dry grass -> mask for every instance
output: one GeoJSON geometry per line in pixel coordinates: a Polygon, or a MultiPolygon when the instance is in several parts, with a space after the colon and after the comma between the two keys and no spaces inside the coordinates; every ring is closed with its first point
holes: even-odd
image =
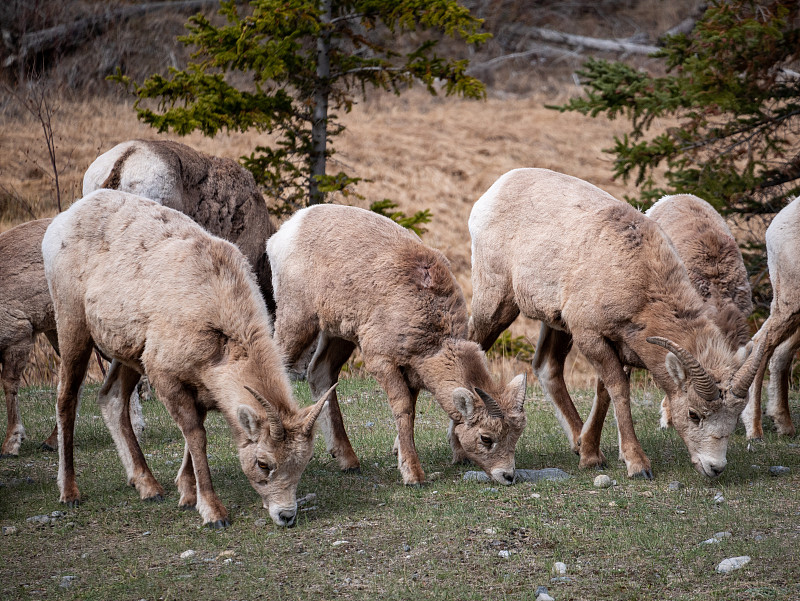
{"type": "MultiPolygon", "coordinates": [[[[517,167],[547,167],[588,180],[620,197],[635,190],[611,179],[610,156],[601,151],[611,144],[612,136],[625,132],[625,122],[590,119],[571,113],[562,114],[545,108],[545,104],[563,101],[578,89],[564,82],[557,93],[510,97],[493,96],[483,102],[434,97],[415,89],[401,96],[372,96],[342,118],[347,130],[337,141],[333,167],[372,181],[362,183],[357,189],[365,198],[362,204],[391,197],[406,212],[429,208],[434,217],[423,240],[446,253],[468,300],[471,296],[470,249],[467,221],[473,202],[503,173],[517,167]]],[[[79,197],[84,170],[101,153],[125,139],[159,137],[154,130],[138,122],[130,104],[101,99],[79,103],[61,102],[54,120],[62,194],[66,206],[79,197]]],[[[0,115],[0,202],[4,195],[10,208],[1,215],[0,232],[32,217],[23,204],[38,218],[56,215],[55,195],[40,124],[6,105],[6,112],[0,115]]],[[[206,138],[197,133],[181,140],[207,153],[237,158],[265,141],[264,137],[250,133],[206,138]]],[[[27,382],[47,381],[45,365],[52,361],[45,341],[38,345],[35,363],[26,375],[27,382]]],[[[539,331],[535,323],[520,318],[512,330],[535,343],[539,331]]],[[[584,363],[567,367],[580,386],[588,382],[584,363]]],[[[501,369],[506,372],[520,371],[521,366],[512,364],[501,369]]],[[[555,89],[551,80],[546,88],[555,89]]]]}

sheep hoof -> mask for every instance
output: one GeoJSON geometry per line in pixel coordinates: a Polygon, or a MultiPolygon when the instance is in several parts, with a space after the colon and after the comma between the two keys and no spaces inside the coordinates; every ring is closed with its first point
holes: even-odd
{"type": "Polygon", "coordinates": [[[62,502],[67,506],[67,508],[73,509],[78,507],[80,503],[80,499],[73,499],[75,500],[66,501],[62,502]]]}
{"type": "Polygon", "coordinates": [[[179,509],[185,510],[188,511],[196,511],[196,504],[181,504],[180,506],[179,504],[179,509]]]}
{"type": "Polygon", "coordinates": [[[46,442],[42,442],[39,449],[50,452],[54,452],[58,449],[55,447],[51,445],[46,442]]]}
{"type": "Polygon", "coordinates": [[[354,467],[349,467],[343,468],[340,470],[344,473],[351,474],[360,474],[361,472],[360,466],[356,466],[354,467]]]}
{"type": "Polygon", "coordinates": [[[0,459],[11,458],[17,458],[18,456],[18,454],[10,453],[4,453],[0,454],[0,459]]]}
{"type": "Polygon", "coordinates": [[[405,483],[405,486],[413,488],[422,488],[430,485],[431,483],[427,481],[422,481],[420,482],[411,482],[405,483]]]}
{"type": "Polygon", "coordinates": [[[160,502],[164,501],[164,495],[158,493],[156,494],[151,496],[144,499],[147,502],[160,502]]]}
{"type": "Polygon", "coordinates": [[[230,526],[230,522],[228,518],[226,518],[214,521],[215,522],[207,522],[205,525],[211,529],[218,530],[224,529],[230,526]]]}
{"type": "Polygon", "coordinates": [[[635,479],[653,480],[654,477],[651,469],[647,468],[633,475],[632,478],[635,479]]]}

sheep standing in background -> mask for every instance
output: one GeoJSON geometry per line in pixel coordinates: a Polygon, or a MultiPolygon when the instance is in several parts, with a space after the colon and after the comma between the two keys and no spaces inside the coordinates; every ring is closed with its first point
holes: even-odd
{"type": "MultiPolygon", "coordinates": [[[[713,310],[712,318],[736,348],[746,345],[750,339],[750,331],[747,319],[753,309],[751,288],[742,256],[738,246],[725,221],[710,204],[694,195],[682,194],[662,197],[644,214],[656,222],[668,236],[687,271],[693,285],[703,299],[713,310]]],[[[671,426],[669,398],[665,396],[661,406],[661,427],[671,426]]]]}
{"type": "Polygon", "coordinates": [[[628,475],[652,478],[651,464],[636,437],[631,416],[629,380],[623,366],[647,367],[657,384],[668,394],[673,425],[685,442],[696,470],[709,477],[716,477],[725,469],[728,437],[734,429],[761,356],[761,346],[748,356],[748,347],[736,347],[715,322],[708,307],[693,286],[684,267],[663,230],[638,211],[585,181],[545,169],[516,169],[502,176],[474,205],[469,220],[472,248],[473,297],[469,336],[486,350],[520,313],[543,322],[532,366],[584,468],[605,463],[599,447],[602,426],[609,404],[613,400],[620,440],[620,456],[626,463],[628,475]],[[601,385],[585,426],[573,405],[563,378],[564,361],[573,342],[596,369],[601,385]]]}
{"type": "Polygon", "coordinates": [[[764,374],[769,360],[770,378],[768,388],[767,414],[773,419],[777,432],[782,435],[793,436],[797,433],[791,417],[788,401],[788,386],[792,360],[800,344],[800,236],[800,199],[796,198],[776,215],[766,232],[766,242],[768,266],[773,293],[769,316],[754,337],[754,341],[769,340],[764,356],[750,391],[749,403],[742,415],[748,439],[763,439],[761,407],[761,392],[764,374]]]}
{"type": "Polygon", "coordinates": [[[265,242],[276,229],[251,173],[233,160],[204,154],[178,142],[162,140],[131,140],[119,144],[98,157],[88,168],[83,178],[83,196],[101,188],[115,189],[139,195],[186,214],[212,234],[234,243],[250,262],[269,310],[274,315],[274,297],[271,287],[271,273],[265,250],[265,242]]]}
{"type": "MultiPolygon", "coordinates": [[[[476,344],[467,340],[467,316],[465,299],[443,254],[422,244],[418,236],[385,217],[360,208],[334,205],[319,205],[298,211],[267,243],[277,304],[275,339],[290,366],[313,344],[317,346],[306,375],[314,398],[318,398],[333,382],[356,346],[360,346],[366,368],[386,391],[397,426],[398,465],[406,485],[421,484],[425,477],[415,448],[413,431],[417,396],[421,389],[429,390],[451,419],[448,434],[455,462],[469,459],[485,470],[492,479],[504,485],[514,482],[514,449],[526,422],[523,406],[526,389],[525,375],[516,376],[506,387],[497,384],[489,373],[485,356],[476,344]]],[[[329,411],[321,420],[327,447],[343,469],[356,469],[359,464],[343,426],[336,394],[331,394],[329,411]]]]}
{"type": "Polygon", "coordinates": [[[206,450],[205,417],[208,410],[221,410],[232,431],[243,470],[277,525],[293,526],[297,515],[296,492],[298,481],[313,452],[313,426],[327,399],[324,394],[314,406],[299,410],[292,397],[290,385],[270,335],[269,315],[249,264],[235,246],[209,234],[187,216],[145,198],[103,188],[83,198],[52,220],[42,244],[45,273],[54,304],[61,357],[57,403],[60,501],[71,504],[79,501],[73,461],[73,438],[76,403],[93,344],[113,361],[97,399],[129,479],[143,499],[162,499],[164,491],[150,471],[134,435],[126,412],[128,399],[142,372],[148,376],[185,437],[184,458],[176,480],[182,507],[197,507],[205,524],[220,528],[229,524],[228,513],[213,488],[206,450]]]}

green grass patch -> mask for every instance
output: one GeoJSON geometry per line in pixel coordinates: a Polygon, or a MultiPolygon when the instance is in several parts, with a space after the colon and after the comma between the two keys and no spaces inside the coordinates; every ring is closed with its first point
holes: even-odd
{"type": "MultiPolygon", "coordinates": [[[[57,455],[37,448],[54,424],[54,389],[29,387],[20,392],[21,413],[30,439],[23,443],[19,458],[0,460],[0,527],[17,530],[0,538],[0,599],[216,599],[535,599],[535,587],[545,584],[556,601],[571,599],[800,599],[800,449],[796,443],[767,432],[765,441],[750,452],[741,429],[731,438],[728,469],[718,481],[705,480],[692,469],[683,443],[674,431],[658,431],[659,393],[646,383],[635,386],[634,417],[638,434],[656,475],[654,482],[629,480],[617,456],[615,423],[609,417],[601,447],[610,462],[605,472],[619,483],[605,490],[592,487],[596,471],[580,471],[550,406],[535,386],[526,405],[529,423],[517,449],[517,468],[560,467],[574,476],[564,482],[504,487],[461,480],[466,467],[450,465],[446,415],[426,393],[419,398],[415,437],[422,464],[433,482],[422,488],[404,488],[391,449],[397,431],[384,393],[372,379],[343,379],[338,390],[348,431],[362,465],[361,474],[341,474],[319,436],[316,452],[301,480],[298,497],[314,492],[318,498],[302,509],[297,528],[286,530],[275,527],[241,471],[227,426],[217,413],[207,418],[210,463],[216,490],[230,511],[233,525],[221,533],[201,527],[198,513],[178,509],[174,481],[183,453],[183,438],[159,401],[145,402],[146,427],[141,444],[151,468],[168,493],[163,503],[143,503],[125,481],[124,472],[96,404],[97,386],[85,387],[76,430],[76,470],[84,502],[72,510],[58,504],[57,455]],[[753,560],[741,569],[723,576],[713,569],[723,558],[748,554],[753,560]],[[566,562],[568,581],[550,582],[555,561],[566,562]],[[28,518],[60,511],[48,524],[29,523],[28,518]],[[732,534],[718,543],[700,544],[722,530],[732,534]],[[789,475],[770,476],[769,466],[789,466],[789,475]],[[195,556],[183,560],[180,553],[192,549],[195,556]],[[683,484],[679,490],[668,489],[673,480],[683,484]]],[[[581,415],[588,414],[591,392],[575,393],[581,415]]],[[[306,383],[294,385],[301,404],[310,402],[306,383]]]]}

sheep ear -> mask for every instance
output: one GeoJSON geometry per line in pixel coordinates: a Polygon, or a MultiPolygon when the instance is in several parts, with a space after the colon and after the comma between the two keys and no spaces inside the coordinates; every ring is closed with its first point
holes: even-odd
{"type": "Polygon", "coordinates": [[[248,406],[243,404],[238,406],[237,413],[237,417],[240,425],[244,431],[247,438],[253,442],[258,442],[260,435],[260,425],[258,416],[254,410],[248,406]]]}
{"type": "Polygon", "coordinates": [[[451,414],[451,418],[457,422],[461,422],[469,420],[473,414],[474,410],[474,399],[472,393],[465,388],[459,387],[454,390],[453,395],[453,400],[455,408],[458,413],[454,415],[451,414]]]}
{"type": "Polygon", "coordinates": [[[669,374],[680,388],[685,383],[686,379],[686,374],[682,363],[678,357],[671,352],[668,352],[665,359],[665,366],[669,374]]]}

